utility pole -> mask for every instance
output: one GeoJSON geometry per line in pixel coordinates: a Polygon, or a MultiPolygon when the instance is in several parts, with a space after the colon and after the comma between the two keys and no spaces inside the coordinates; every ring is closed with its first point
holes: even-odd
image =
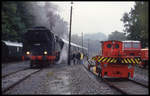
{"type": "Polygon", "coordinates": [[[70,48],[71,36],[71,30],[72,18],[72,7],[73,1],[71,1],[71,5],[70,16],[70,24],[69,37],[69,43],[68,48],[69,46],[68,51],[68,65],[70,65],[70,48]]]}
{"type": "Polygon", "coordinates": [[[89,38],[88,40],[88,58],[89,56],[89,38]]]}
{"type": "Polygon", "coordinates": [[[82,54],[83,52],[83,31],[82,33],[82,54]]]}

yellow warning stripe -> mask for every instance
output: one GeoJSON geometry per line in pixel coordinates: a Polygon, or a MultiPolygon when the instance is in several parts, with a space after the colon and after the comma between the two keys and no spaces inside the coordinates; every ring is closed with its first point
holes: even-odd
{"type": "Polygon", "coordinates": [[[136,62],[131,58],[131,60],[134,64],[136,62]]]}
{"type": "Polygon", "coordinates": [[[98,61],[99,62],[105,57],[101,57],[98,61]]]}
{"type": "Polygon", "coordinates": [[[122,61],[121,59],[121,63],[124,63],[123,59],[122,61]]]}
{"type": "MultiPolygon", "coordinates": [[[[98,60],[98,62],[103,62],[112,63],[116,63],[118,60],[118,58],[109,57],[97,56],[99,57],[95,57],[91,58],[94,60],[98,60]]],[[[121,59],[121,63],[131,63],[129,64],[133,63],[133,64],[137,63],[138,64],[140,60],[140,58],[135,58],[137,59],[133,58],[135,59],[131,58],[119,58],[121,59]]]]}
{"type": "Polygon", "coordinates": [[[115,57],[114,63],[118,62],[117,61],[117,59],[115,57]]]}
{"type": "Polygon", "coordinates": [[[100,57],[98,55],[97,59],[98,61],[100,57]]]}
{"type": "Polygon", "coordinates": [[[114,58],[109,62],[113,62],[115,59],[114,58]]]}
{"type": "Polygon", "coordinates": [[[102,62],[106,61],[107,60],[107,56],[106,58],[104,58],[102,62]]]}
{"type": "Polygon", "coordinates": [[[135,59],[136,63],[138,64],[139,63],[137,59],[135,59]]]}
{"type": "Polygon", "coordinates": [[[106,62],[108,63],[111,59],[110,57],[106,62]]]}
{"type": "Polygon", "coordinates": [[[130,64],[131,62],[129,58],[128,57],[127,59],[130,64]]]}
{"type": "Polygon", "coordinates": [[[125,63],[128,63],[126,59],[124,58],[125,63]]]}

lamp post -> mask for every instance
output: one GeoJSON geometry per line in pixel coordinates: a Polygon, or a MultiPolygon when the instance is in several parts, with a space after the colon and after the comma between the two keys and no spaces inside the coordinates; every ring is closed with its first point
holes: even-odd
{"type": "Polygon", "coordinates": [[[69,46],[68,51],[68,65],[70,65],[70,48],[71,36],[71,30],[72,18],[72,7],[73,1],[71,1],[71,5],[70,16],[70,24],[69,37],[69,43],[68,48],[69,46]]]}

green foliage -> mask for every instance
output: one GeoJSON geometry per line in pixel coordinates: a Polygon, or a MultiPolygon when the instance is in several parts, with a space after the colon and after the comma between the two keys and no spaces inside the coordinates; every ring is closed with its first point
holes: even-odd
{"type": "Polygon", "coordinates": [[[26,5],[29,3],[23,2],[7,1],[6,2],[2,2],[2,38],[3,40],[18,41],[20,42],[22,38],[22,34],[24,33],[26,28],[32,25],[31,23],[32,19],[32,15],[31,17],[26,8],[26,5]]]}
{"type": "Polygon", "coordinates": [[[127,36],[127,39],[134,40],[140,40],[142,44],[142,47],[147,47],[148,45],[148,11],[149,13],[148,8],[148,2],[136,2],[134,8],[135,9],[131,8],[131,11],[128,13],[124,13],[123,17],[122,17],[121,21],[123,21],[125,29],[124,32],[126,32],[127,36]]]}
{"type": "Polygon", "coordinates": [[[15,1],[4,1],[6,2],[2,2],[2,40],[19,41],[19,42],[22,41],[22,37],[23,35],[26,31],[26,29],[36,26],[44,26],[51,29],[52,31],[56,32],[58,36],[63,36],[67,34],[68,34],[68,23],[63,20],[58,14],[55,14],[56,10],[57,12],[57,7],[50,3],[46,3],[46,5],[44,6],[37,5],[40,3],[38,2],[29,2],[23,1],[19,2],[15,1]]]}
{"type": "Polygon", "coordinates": [[[126,37],[124,33],[122,32],[115,31],[113,32],[108,36],[108,40],[117,40],[121,41],[126,40],[126,37]]]}

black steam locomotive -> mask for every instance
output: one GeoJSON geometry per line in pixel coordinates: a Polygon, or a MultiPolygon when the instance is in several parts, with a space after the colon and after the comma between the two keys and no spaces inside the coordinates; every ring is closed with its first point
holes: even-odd
{"type": "MultiPolygon", "coordinates": [[[[65,48],[63,49],[68,50],[68,41],[57,36],[48,29],[45,27],[42,26],[38,27],[34,27],[30,29],[24,34],[23,41],[23,54],[22,58],[23,60],[28,59],[30,59],[30,67],[37,66],[42,66],[46,65],[55,64],[60,58],[60,53],[62,52],[62,48],[65,48]]],[[[71,53],[75,51],[80,51],[81,53],[81,49],[85,53],[87,52],[87,48],[83,47],[80,46],[73,43],[71,43],[71,53]]],[[[68,53],[64,53],[62,54],[66,54],[68,53]]],[[[62,58],[64,58],[63,56],[62,58]]]]}
{"type": "Polygon", "coordinates": [[[31,62],[30,63],[30,67],[32,67],[36,65],[37,66],[42,66],[52,64],[59,60],[60,56],[60,53],[63,47],[63,42],[59,37],[54,35],[50,30],[44,27],[40,26],[41,27],[34,27],[30,29],[24,34],[23,41],[23,57],[21,58],[26,59],[28,59],[29,58],[31,62]]]}

